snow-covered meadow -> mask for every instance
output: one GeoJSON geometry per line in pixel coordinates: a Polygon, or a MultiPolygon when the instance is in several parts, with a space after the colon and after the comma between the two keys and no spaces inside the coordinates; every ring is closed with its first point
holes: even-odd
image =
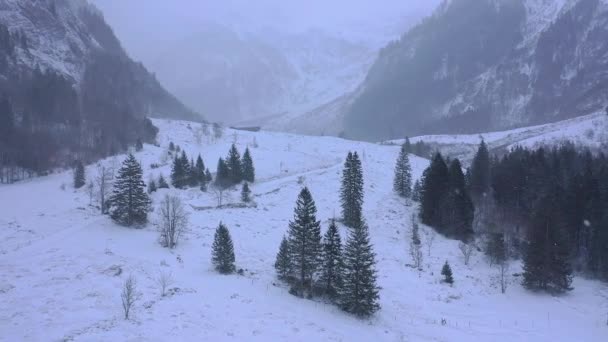
{"type": "MultiPolygon", "coordinates": [[[[409,265],[410,218],[416,206],[407,207],[392,191],[393,166],[400,147],[349,141],[327,137],[310,137],[268,132],[226,131],[219,141],[207,136],[196,139],[197,123],[156,120],[159,147],[147,145],[135,156],[144,166],[144,179],[163,173],[168,180],[171,160],[162,157],[171,141],[183,148],[192,158],[200,152],[207,166],[214,172],[218,158],[226,155],[233,141],[242,152],[249,145],[256,166],[257,182],[251,186],[256,207],[212,209],[217,203],[216,194],[195,189],[157,191],[152,198],[157,205],[166,192],[178,194],[187,205],[190,223],[188,232],[174,251],[159,246],[155,212],[150,214],[150,224],[142,230],[119,227],[92,205],[86,187],[73,191],[71,171],[0,187],[0,341],[163,341],[168,340],[309,341],[319,340],[352,341],[608,341],[608,285],[575,277],[572,292],[560,297],[528,292],[519,285],[519,263],[512,262],[507,293],[502,295],[496,280],[498,269],[490,267],[480,252],[475,253],[469,266],[465,266],[456,242],[437,235],[427,255],[427,244],[432,230],[423,226],[424,271],[413,270],[409,265]],[[298,192],[304,184],[311,189],[325,230],[330,218],[340,216],[339,191],[342,163],[348,151],[358,151],[362,159],[365,179],[365,212],[376,254],[381,310],[368,321],[349,316],[330,304],[293,297],[276,278],[273,266],[281,238],[286,233],[298,192]],[[228,226],[234,240],[237,268],[244,269],[244,275],[218,275],[210,264],[212,237],[220,220],[228,226]],[[129,274],[136,277],[141,295],[130,321],[123,320],[120,295],[123,282],[129,274]],[[161,271],[173,273],[172,294],[162,298],[155,280],[161,271]],[[440,268],[449,259],[456,280],[453,288],[441,283],[440,268]],[[162,164],[153,170],[151,164],[162,164]]],[[[415,178],[420,176],[429,161],[411,156],[415,178]]],[[[237,189],[228,193],[223,203],[239,203],[240,194],[237,189]]],[[[107,166],[121,163],[124,155],[102,161],[107,166]]],[[[88,180],[95,176],[96,164],[86,167],[88,180]]],[[[348,232],[341,228],[343,241],[348,232]]]]}

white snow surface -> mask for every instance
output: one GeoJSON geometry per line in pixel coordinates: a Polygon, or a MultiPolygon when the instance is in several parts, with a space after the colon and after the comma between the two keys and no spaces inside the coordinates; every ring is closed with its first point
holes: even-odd
{"type": "MultiPolygon", "coordinates": [[[[135,156],[144,166],[145,180],[162,172],[168,179],[170,165],[151,170],[150,164],[161,162],[170,141],[180,145],[191,157],[201,153],[207,166],[213,170],[219,157],[226,154],[231,143],[235,141],[241,152],[250,144],[258,179],[252,187],[257,208],[194,210],[198,207],[213,207],[216,202],[214,195],[197,190],[163,190],[152,195],[155,206],[166,193],[178,194],[187,205],[190,221],[189,230],[175,250],[170,251],[157,244],[156,213],[150,213],[151,222],[143,230],[119,227],[91,206],[85,189],[71,189],[72,172],[63,172],[17,184],[0,186],[0,312],[0,341],[202,341],[607,341],[606,314],[608,310],[608,289],[605,284],[575,277],[572,292],[558,297],[525,291],[519,284],[521,278],[509,276],[510,285],[506,294],[501,294],[495,282],[498,270],[489,266],[480,252],[473,256],[470,266],[464,266],[456,241],[436,237],[430,256],[424,253],[424,270],[420,272],[409,267],[410,217],[416,206],[408,206],[392,192],[392,171],[399,147],[348,141],[327,137],[307,137],[280,133],[229,131],[219,141],[205,137],[199,145],[193,134],[196,123],[154,120],[160,131],[158,141],[161,147],[147,145],[135,156]],[[376,254],[381,310],[369,320],[357,319],[322,301],[296,298],[276,279],[273,265],[280,241],[287,230],[297,195],[304,184],[311,189],[325,231],[329,220],[340,213],[338,190],[343,159],[348,151],[358,151],[362,157],[365,180],[365,212],[376,254]],[[220,220],[227,224],[234,240],[237,267],[245,270],[244,275],[222,276],[213,271],[210,261],[213,233],[220,220]],[[130,273],[137,278],[141,298],[136,304],[131,321],[122,320],[120,298],[121,285],[130,273]],[[177,293],[162,298],[154,280],[160,269],[172,272],[177,293]],[[451,262],[456,282],[452,288],[440,282],[440,269],[446,259],[451,262]],[[253,149],[254,138],[259,147],[253,149]]],[[[429,161],[412,156],[413,173],[417,179],[429,161]]],[[[239,190],[229,192],[226,202],[239,202],[239,190]]],[[[122,161],[123,155],[100,162],[106,165],[122,161]]],[[[88,180],[95,175],[95,164],[86,168],[88,180]]],[[[511,273],[520,272],[520,263],[513,261],[511,273]]],[[[422,227],[423,245],[430,229],[422,227]]],[[[346,238],[347,228],[341,228],[342,238],[346,238]]]]}
{"type": "MultiPolygon", "coordinates": [[[[608,117],[604,111],[596,113],[552,123],[503,131],[473,134],[433,135],[418,136],[410,139],[413,144],[420,141],[433,145],[443,153],[466,160],[471,158],[476,151],[482,139],[486,142],[491,149],[509,150],[519,146],[534,149],[545,146],[555,146],[569,142],[582,147],[588,147],[594,151],[604,147],[608,144],[608,117]]],[[[404,139],[390,141],[389,143],[402,144],[404,139]]]]}

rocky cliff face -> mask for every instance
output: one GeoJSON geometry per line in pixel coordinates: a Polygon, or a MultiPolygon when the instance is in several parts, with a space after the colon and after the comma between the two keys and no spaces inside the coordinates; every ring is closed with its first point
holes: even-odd
{"type": "Polygon", "coordinates": [[[376,140],[423,133],[462,133],[510,128],[588,114],[608,105],[608,22],[608,1],[601,0],[446,0],[431,17],[382,50],[365,81],[355,94],[353,104],[345,110],[345,130],[348,137],[376,140]]]}

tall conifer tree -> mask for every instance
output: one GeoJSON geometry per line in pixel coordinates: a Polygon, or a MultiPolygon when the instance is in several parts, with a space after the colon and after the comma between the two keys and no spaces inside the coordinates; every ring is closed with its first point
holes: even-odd
{"type": "Polygon", "coordinates": [[[345,225],[352,227],[356,226],[362,218],[363,192],[363,180],[362,165],[357,153],[353,153],[349,152],[346,159],[342,176],[342,183],[340,196],[342,205],[342,214],[345,225]]]}
{"type": "Polygon", "coordinates": [[[326,294],[335,299],[342,284],[342,271],[343,267],[342,252],[342,244],[338,228],[334,219],[332,220],[323,240],[323,260],[321,270],[320,282],[324,289],[326,294]]]}
{"type": "Polygon", "coordinates": [[[233,243],[228,228],[221,222],[216,230],[212,247],[212,263],[217,271],[223,274],[229,274],[235,272],[235,257],[233,243]]]}
{"type": "Polygon", "coordinates": [[[411,167],[407,150],[405,143],[401,149],[396,163],[395,170],[393,185],[394,191],[400,196],[406,198],[410,198],[412,190],[412,184],[411,167]]]}
{"type": "Polygon", "coordinates": [[[311,291],[315,275],[319,268],[321,260],[321,234],[320,223],[316,218],[316,208],[315,203],[309,190],[305,186],[299,194],[294,212],[294,219],[289,222],[289,231],[288,235],[290,258],[292,265],[293,275],[296,282],[294,285],[293,291],[300,296],[304,296],[307,291],[311,291]]]}
{"type": "Polygon", "coordinates": [[[352,230],[344,248],[343,258],[344,262],[343,275],[343,284],[339,291],[339,306],[344,310],[361,317],[366,317],[375,313],[380,307],[378,302],[379,298],[379,289],[376,283],[375,256],[369,238],[368,227],[362,218],[352,230]]]}
{"type": "Polygon", "coordinates": [[[128,226],[145,224],[147,221],[147,215],[150,205],[150,200],[146,191],[146,187],[142,175],[142,170],[140,165],[131,153],[123,163],[119,171],[114,183],[113,193],[110,199],[110,215],[113,220],[122,225],[128,226]]]}
{"type": "Polygon", "coordinates": [[[243,180],[248,181],[246,182],[254,183],[255,179],[255,170],[253,162],[249,148],[246,148],[245,152],[242,159],[242,176],[243,180]]]}

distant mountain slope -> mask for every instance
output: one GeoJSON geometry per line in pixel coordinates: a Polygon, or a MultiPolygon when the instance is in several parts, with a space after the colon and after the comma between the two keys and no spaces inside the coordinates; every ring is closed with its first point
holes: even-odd
{"type": "MultiPolygon", "coordinates": [[[[551,147],[568,142],[580,147],[585,147],[595,151],[608,147],[608,113],[602,111],[597,113],[560,121],[553,123],[519,128],[511,130],[492,132],[460,135],[456,134],[450,135],[427,135],[410,138],[411,143],[423,142],[451,157],[467,161],[471,160],[477,150],[482,139],[486,142],[492,152],[498,154],[518,146],[533,149],[541,147],[551,147]]],[[[390,141],[393,143],[402,144],[404,139],[390,141]]]]}
{"type": "Polygon", "coordinates": [[[608,2],[601,0],[453,0],[444,2],[434,15],[382,50],[345,116],[346,136],[374,140],[425,133],[461,133],[502,129],[554,121],[570,117],[588,114],[604,108],[608,102],[608,29],[608,2]]]}
{"type": "Polygon", "coordinates": [[[0,165],[14,165],[40,171],[52,166],[64,164],[74,158],[91,159],[121,150],[134,143],[136,139],[153,140],[156,131],[146,117],[158,117],[200,120],[199,116],[187,108],[163,88],[153,75],[142,66],[129,58],[98,10],[84,0],[0,0],[0,121],[4,127],[5,133],[0,139],[0,165]]]}

